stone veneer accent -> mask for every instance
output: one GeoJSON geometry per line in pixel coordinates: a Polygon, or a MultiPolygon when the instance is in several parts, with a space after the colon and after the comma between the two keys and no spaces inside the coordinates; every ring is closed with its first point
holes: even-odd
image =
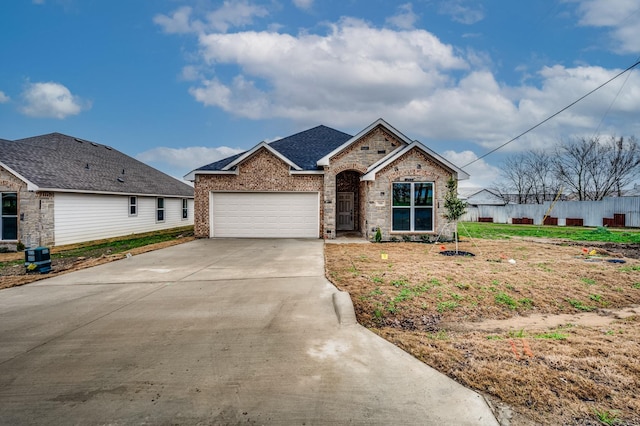
{"type": "Polygon", "coordinates": [[[323,234],[322,224],[323,220],[323,175],[291,175],[289,166],[263,147],[239,165],[237,175],[196,175],[194,186],[195,195],[194,218],[194,232],[196,237],[205,238],[210,237],[209,193],[213,191],[248,192],[268,192],[272,191],[299,192],[315,191],[320,193],[320,235],[323,234]]]}
{"type": "Polygon", "coordinates": [[[446,194],[446,183],[452,172],[435,162],[416,147],[377,173],[375,181],[367,182],[367,203],[366,210],[367,230],[366,237],[371,238],[375,232],[371,230],[380,227],[384,241],[394,237],[398,238],[404,235],[424,235],[424,233],[391,232],[392,182],[403,182],[407,179],[411,179],[415,182],[434,182],[434,206],[435,212],[434,231],[426,234],[440,235],[446,238],[452,237],[452,229],[443,229],[447,221],[444,217],[444,198],[446,194]]]}
{"type": "MultiPolygon", "coordinates": [[[[18,192],[18,241],[21,241],[26,247],[49,246],[53,245],[54,241],[54,193],[49,193],[28,191],[26,183],[19,179],[7,170],[0,166],[0,192],[18,192]]],[[[0,245],[7,246],[15,248],[16,243],[0,243],[0,245]]]]}
{"type": "MultiPolygon", "coordinates": [[[[357,141],[330,159],[330,165],[324,167],[324,187],[326,200],[333,200],[324,204],[324,238],[335,238],[336,218],[336,176],[340,173],[347,170],[357,171],[362,175],[366,173],[368,167],[386,156],[390,153],[406,144],[389,133],[382,126],[377,126],[357,141]],[[362,150],[363,146],[369,149],[362,150]]],[[[366,231],[369,226],[366,212],[370,206],[366,202],[367,197],[364,195],[365,185],[361,185],[361,193],[359,197],[359,229],[366,235],[366,231]]]]}

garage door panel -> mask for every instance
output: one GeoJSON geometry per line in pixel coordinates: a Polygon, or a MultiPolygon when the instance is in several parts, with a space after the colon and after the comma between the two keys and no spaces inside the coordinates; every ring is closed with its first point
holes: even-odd
{"type": "Polygon", "coordinates": [[[211,229],[211,237],[281,238],[319,238],[319,193],[313,193],[221,193],[213,192],[211,198],[212,206],[211,229]]]}

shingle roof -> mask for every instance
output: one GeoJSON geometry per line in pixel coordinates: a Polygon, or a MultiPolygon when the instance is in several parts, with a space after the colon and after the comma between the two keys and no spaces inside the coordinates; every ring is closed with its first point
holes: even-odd
{"type": "Polygon", "coordinates": [[[44,135],[13,141],[0,140],[0,162],[8,167],[41,189],[138,194],[193,197],[193,188],[186,184],[108,146],[58,133],[44,135]]]}
{"type": "MultiPolygon", "coordinates": [[[[304,170],[317,170],[317,161],[324,156],[351,138],[352,136],[340,131],[321,125],[311,129],[280,139],[268,145],[274,149],[304,170]]],[[[204,166],[197,169],[194,171],[220,171],[227,165],[245,153],[241,153],[204,166]]]]}

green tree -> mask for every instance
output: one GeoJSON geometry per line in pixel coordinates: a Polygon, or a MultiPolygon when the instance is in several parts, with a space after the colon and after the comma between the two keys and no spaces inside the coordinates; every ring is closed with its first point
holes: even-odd
{"type": "Polygon", "coordinates": [[[456,248],[456,253],[458,253],[458,232],[457,227],[459,218],[466,212],[467,203],[458,198],[457,189],[457,181],[452,175],[448,180],[446,185],[447,187],[447,191],[444,204],[445,212],[444,217],[450,222],[454,223],[454,237],[456,248]]]}

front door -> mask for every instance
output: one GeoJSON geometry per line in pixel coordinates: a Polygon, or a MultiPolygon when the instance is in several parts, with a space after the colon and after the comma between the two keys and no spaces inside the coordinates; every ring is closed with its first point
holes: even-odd
{"type": "Polygon", "coordinates": [[[337,203],[337,230],[354,230],[354,192],[341,192],[337,194],[338,198],[337,203]]]}

